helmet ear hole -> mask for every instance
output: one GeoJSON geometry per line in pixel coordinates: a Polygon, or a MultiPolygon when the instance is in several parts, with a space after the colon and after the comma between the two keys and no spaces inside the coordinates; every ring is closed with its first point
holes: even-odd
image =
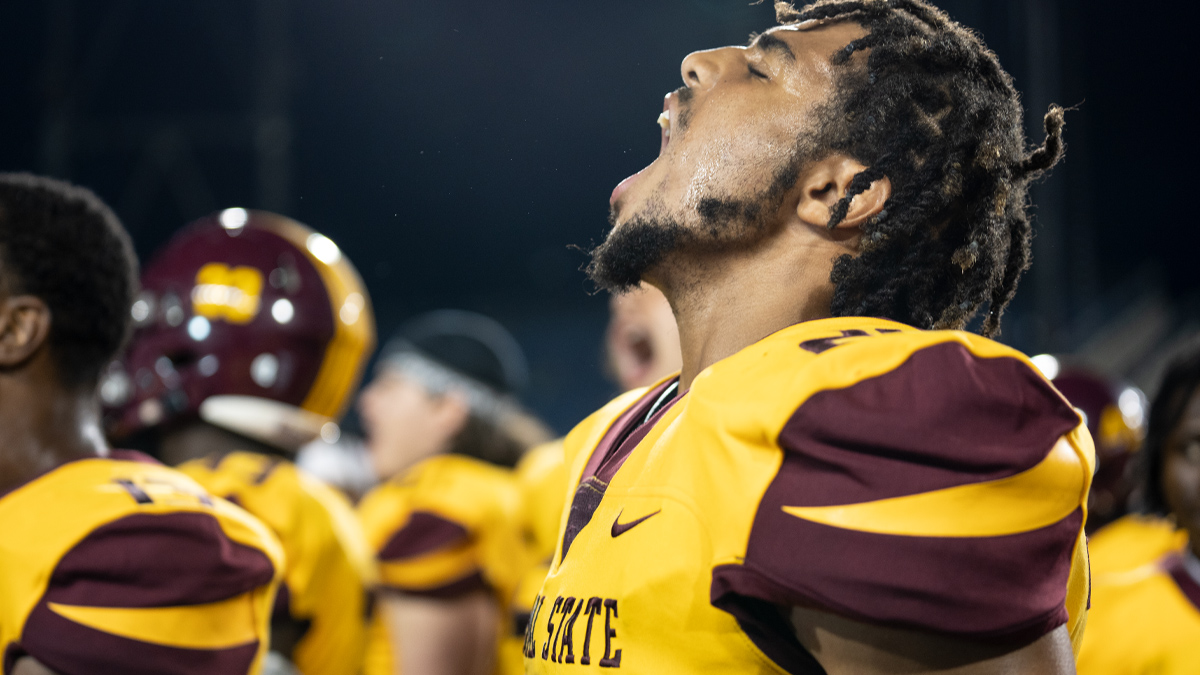
{"type": "Polygon", "coordinates": [[[201,357],[194,351],[190,350],[184,350],[165,354],[177,372],[195,366],[201,357]]]}

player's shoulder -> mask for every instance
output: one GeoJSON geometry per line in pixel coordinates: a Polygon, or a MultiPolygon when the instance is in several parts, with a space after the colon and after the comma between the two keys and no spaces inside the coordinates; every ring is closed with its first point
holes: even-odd
{"type": "Polygon", "coordinates": [[[1081,653],[1081,673],[1086,666],[1089,673],[1102,662],[1123,663],[1133,662],[1135,654],[1161,662],[1182,647],[1195,658],[1195,642],[1200,639],[1200,586],[1184,567],[1182,555],[1172,553],[1135,568],[1096,575],[1093,579],[1091,611],[1081,653]]]}
{"type": "MultiPolygon", "coordinates": [[[[967,448],[993,447],[1003,458],[1030,466],[1043,458],[1059,439],[1082,425],[1078,413],[1022,353],[998,342],[964,331],[926,331],[880,319],[849,317],[807,322],[784,329],[720,362],[698,376],[689,395],[689,406],[713,409],[713,414],[696,416],[726,427],[747,427],[764,431],[786,449],[811,448],[837,437],[878,447],[931,448],[944,445],[947,452],[961,454],[967,448]]],[[[1082,431],[1079,452],[1090,460],[1091,444],[1082,431]]]]}
{"type": "Polygon", "coordinates": [[[888,320],[863,317],[840,317],[799,323],[772,334],[713,365],[697,377],[692,391],[719,392],[736,397],[778,396],[785,394],[803,398],[824,390],[841,389],[882,378],[919,377],[928,387],[936,384],[943,388],[957,388],[969,384],[968,372],[985,371],[1003,379],[1017,378],[1053,390],[1027,357],[1017,350],[987,338],[966,331],[948,330],[922,330],[888,320]]]}
{"type": "Polygon", "coordinates": [[[68,463],[6,496],[0,503],[6,536],[0,543],[6,603],[21,604],[20,613],[27,615],[21,647],[47,664],[68,672],[98,672],[121,647],[136,655],[166,647],[204,651],[231,668],[227,672],[243,672],[256,657],[257,644],[265,639],[266,627],[257,617],[266,610],[284,561],[281,547],[264,525],[239,508],[209,494],[187,476],[161,465],[98,458],[68,463]]]}
{"type": "Polygon", "coordinates": [[[510,470],[462,455],[444,454],[424,460],[401,476],[378,486],[368,493],[359,504],[359,513],[370,540],[381,540],[404,528],[415,517],[436,519],[469,532],[499,518],[512,517],[519,505],[519,489],[514,473],[510,470]]]}
{"type": "Polygon", "coordinates": [[[358,520],[348,500],[334,489],[314,478],[286,459],[261,453],[240,451],[191,461],[178,467],[212,492],[237,504],[267,523],[280,538],[291,556],[319,558],[330,548],[340,549],[365,579],[371,575],[370,554],[358,520]]]}
{"type": "Polygon", "coordinates": [[[548,480],[555,480],[557,476],[563,469],[564,460],[563,451],[563,439],[559,438],[539,445],[526,452],[517,465],[515,469],[517,480],[523,485],[539,485],[548,480]]]}
{"type": "Polygon", "coordinates": [[[659,388],[663,382],[677,376],[673,375],[651,386],[633,389],[619,395],[577,424],[563,439],[564,466],[571,467],[580,453],[590,453],[608,431],[621,417],[625,412],[635,405],[650,392],[659,388]]]}
{"type": "Polygon", "coordinates": [[[1106,525],[1089,538],[1089,555],[1093,576],[1098,576],[1137,569],[1160,558],[1166,553],[1181,550],[1187,545],[1187,532],[1180,529],[1174,521],[1158,516],[1138,514],[1130,514],[1106,525]]]}

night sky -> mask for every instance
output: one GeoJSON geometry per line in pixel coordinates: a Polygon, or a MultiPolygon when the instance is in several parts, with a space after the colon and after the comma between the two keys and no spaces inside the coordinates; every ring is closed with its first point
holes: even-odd
{"type": "MultiPolygon", "coordinates": [[[[773,25],[773,9],[739,0],[673,0],[572,3],[551,0],[415,2],[276,0],[171,3],[123,0],[0,3],[0,169],[50,172],[96,189],[126,222],[144,259],[187,221],[224,206],[273,207],[333,237],[356,264],[368,283],[384,335],[407,317],[434,307],[461,307],[490,313],[512,329],[531,356],[533,380],[525,401],[562,431],[614,393],[601,374],[601,341],[608,297],[595,293],[579,270],[586,258],[579,250],[605,234],[608,194],[618,181],[648,164],[658,151],[661,96],[680,85],[679,62],[691,50],[745,42],[750,32],[773,25]],[[264,49],[257,11],[276,11],[287,57],[282,110],[290,127],[290,178],[282,195],[265,196],[257,176],[252,113],[265,105],[258,66],[264,49]],[[53,150],[48,131],[59,112],[68,110],[68,152],[53,150]]],[[[1062,291],[1054,303],[1040,303],[1033,283],[1022,288],[1007,337],[1027,350],[1068,346],[1069,339],[1020,328],[1021,319],[1068,328],[1079,315],[1111,301],[1130,280],[1151,278],[1180,304],[1200,293],[1196,259],[1200,240],[1186,203],[1197,178],[1195,112],[1187,101],[1194,86],[1186,22],[1131,18],[1117,1],[941,2],[950,14],[980,31],[1024,90],[1038,66],[1054,72],[1042,81],[1052,101],[1080,107],[1068,117],[1066,164],[1043,186],[1059,196],[1046,258],[1062,291]],[[1050,7],[1059,65],[1032,56],[1030,22],[1050,7]]]]}

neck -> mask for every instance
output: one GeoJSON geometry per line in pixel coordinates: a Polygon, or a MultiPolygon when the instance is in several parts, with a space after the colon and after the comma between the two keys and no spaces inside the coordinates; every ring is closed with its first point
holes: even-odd
{"type": "Polygon", "coordinates": [[[704,369],[777,331],[803,321],[827,317],[833,290],[829,277],[833,258],[846,251],[833,242],[814,236],[802,225],[784,227],[752,246],[735,251],[692,253],[664,263],[648,281],[660,288],[669,300],[678,324],[682,356],[680,391],[686,391],[704,369]]]}
{"type": "Polygon", "coordinates": [[[68,389],[42,378],[30,377],[28,371],[0,375],[0,495],[5,493],[50,471],[63,464],[80,459],[108,456],[108,449],[100,429],[98,405],[90,388],[68,389]]]}

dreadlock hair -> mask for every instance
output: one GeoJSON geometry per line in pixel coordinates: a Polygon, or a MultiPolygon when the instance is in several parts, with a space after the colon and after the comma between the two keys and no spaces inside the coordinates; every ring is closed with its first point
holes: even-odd
{"type": "Polygon", "coordinates": [[[978,36],[922,0],[822,0],[798,10],[784,1],[775,4],[778,21],[784,25],[812,20],[851,19],[869,32],[832,55],[834,66],[845,66],[856,52],[869,50],[865,68],[835,69],[835,92],[823,115],[822,148],[851,155],[869,167],[853,179],[844,198],[834,207],[828,225],[831,229],[844,219],[852,198],[886,175],[894,189],[882,212],[863,226],[861,255],[840,257],[833,266],[832,314],[885,317],[926,329],[963,328],[986,301],[990,306],[981,332],[989,337],[999,332],[1001,315],[1015,293],[1019,277],[1030,265],[1031,228],[1027,214],[1027,187],[1057,163],[1063,152],[1064,109],[1052,105],[1045,118],[1045,144],[1029,152],[1023,130],[1020,100],[1009,75],[978,36]]]}
{"type": "Polygon", "coordinates": [[[1146,512],[1159,515],[1169,515],[1169,509],[1163,489],[1163,464],[1168,442],[1179,424],[1189,402],[1200,387],[1200,345],[1195,345],[1190,349],[1174,359],[1168,367],[1162,383],[1151,404],[1147,432],[1141,452],[1141,476],[1143,483],[1142,507],[1146,512]]]}

